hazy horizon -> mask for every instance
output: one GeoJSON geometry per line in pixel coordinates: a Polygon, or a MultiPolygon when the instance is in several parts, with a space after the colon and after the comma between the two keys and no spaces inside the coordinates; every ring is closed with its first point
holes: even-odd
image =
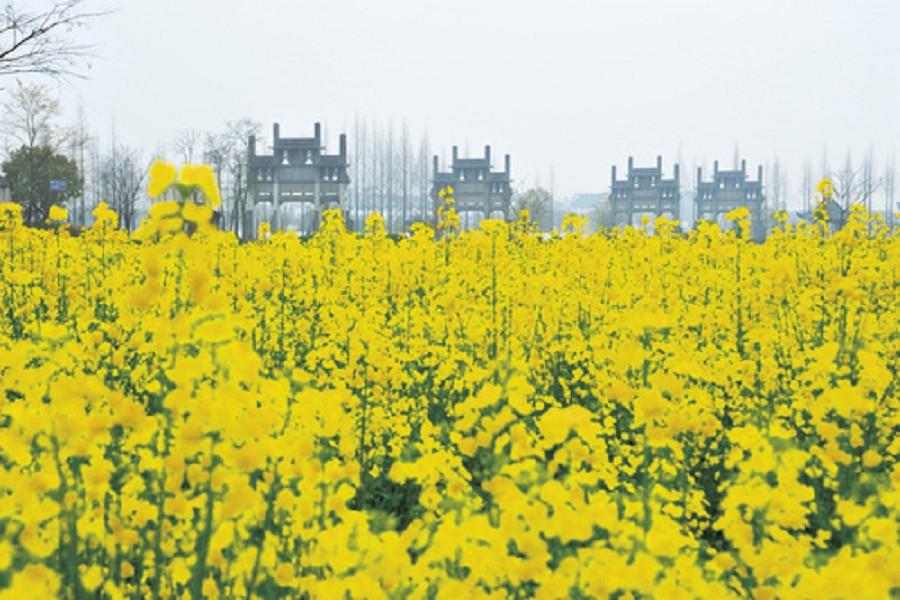
{"type": "Polygon", "coordinates": [[[489,143],[497,156],[511,153],[513,174],[519,189],[539,181],[548,186],[552,167],[558,195],[607,190],[612,163],[623,169],[630,154],[638,165],[650,165],[662,153],[667,174],[680,156],[683,170],[715,160],[730,166],[736,145],[752,170],[779,157],[790,175],[790,192],[796,194],[803,162],[810,159],[818,170],[826,146],[832,166],[841,164],[849,148],[858,158],[871,147],[880,164],[898,151],[900,80],[895,62],[900,55],[900,2],[714,2],[710,0],[601,2],[567,1],[556,3],[395,0],[388,4],[345,0],[323,3],[276,1],[258,4],[204,0],[115,3],[99,0],[93,6],[114,8],[83,34],[97,46],[87,79],[58,84],[70,120],[82,104],[91,130],[108,141],[113,121],[120,140],[143,149],[145,156],[170,143],[178,129],[221,130],[226,120],[247,116],[261,123],[266,133],[277,120],[285,136],[310,136],[315,120],[325,124],[333,148],[340,130],[351,134],[356,115],[402,124],[404,118],[415,136],[427,129],[434,152],[447,157],[453,144],[476,155],[489,143]]]}

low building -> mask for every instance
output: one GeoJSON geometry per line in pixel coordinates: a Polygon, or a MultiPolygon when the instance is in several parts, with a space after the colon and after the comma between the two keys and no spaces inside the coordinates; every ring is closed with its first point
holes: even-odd
{"type": "Polygon", "coordinates": [[[760,242],[766,238],[766,228],[764,211],[765,197],[763,190],[763,168],[759,165],[757,180],[748,179],[746,169],[746,160],[741,160],[741,169],[720,171],[718,161],[714,162],[712,180],[704,181],[702,167],[698,167],[695,200],[695,214],[697,219],[723,223],[724,215],[738,208],[745,207],[750,211],[751,221],[751,238],[760,242]]]}
{"type": "Polygon", "coordinates": [[[250,136],[248,142],[248,184],[250,204],[244,216],[244,239],[250,239],[256,235],[257,225],[261,219],[270,222],[274,231],[284,228],[283,206],[293,204],[298,205],[303,213],[312,215],[306,233],[310,233],[317,228],[323,211],[336,208],[346,212],[346,200],[349,183],[346,134],[340,134],[339,154],[330,155],[325,153],[320,124],[315,124],[313,138],[281,138],[279,123],[273,125],[273,142],[271,154],[257,154],[256,136],[250,136]]]}
{"type": "Polygon", "coordinates": [[[511,201],[512,197],[511,160],[509,154],[505,155],[503,171],[493,170],[491,147],[485,146],[483,157],[473,158],[459,158],[457,145],[452,147],[452,160],[449,171],[441,171],[438,156],[433,157],[433,182],[431,193],[433,208],[433,216],[437,221],[437,210],[444,201],[440,194],[442,190],[452,186],[454,193],[456,211],[460,213],[475,213],[479,219],[492,218],[512,219],[511,201]]]}
{"type": "Polygon", "coordinates": [[[625,179],[618,179],[616,165],[612,166],[609,202],[613,222],[617,225],[637,225],[643,215],[652,218],[664,215],[671,219],[680,220],[680,205],[679,165],[675,163],[672,178],[668,179],[663,176],[662,157],[658,155],[655,167],[634,167],[633,157],[628,157],[628,167],[625,179]]]}

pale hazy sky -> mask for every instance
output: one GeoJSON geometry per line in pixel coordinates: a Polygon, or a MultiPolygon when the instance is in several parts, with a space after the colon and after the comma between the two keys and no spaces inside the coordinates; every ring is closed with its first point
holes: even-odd
{"type": "Polygon", "coordinates": [[[900,0],[555,0],[315,0],[96,0],[93,5],[114,7],[116,12],[97,21],[89,32],[98,50],[87,80],[63,84],[60,90],[70,108],[82,101],[93,129],[107,137],[114,117],[120,138],[151,153],[181,128],[220,129],[226,119],[248,116],[263,123],[266,131],[276,119],[287,136],[310,136],[314,120],[325,122],[335,147],[338,130],[351,128],[356,113],[399,123],[405,117],[413,133],[428,129],[434,150],[448,154],[453,143],[476,152],[488,142],[497,156],[510,152],[519,187],[532,184],[538,175],[546,185],[553,164],[558,193],[607,190],[611,163],[624,165],[629,154],[649,166],[661,152],[667,171],[680,151],[684,168],[717,158],[730,164],[736,143],[752,167],[779,156],[791,171],[792,189],[799,186],[800,167],[807,156],[819,165],[826,144],[832,164],[842,162],[848,147],[859,156],[871,146],[880,160],[900,150],[900,0]]]}

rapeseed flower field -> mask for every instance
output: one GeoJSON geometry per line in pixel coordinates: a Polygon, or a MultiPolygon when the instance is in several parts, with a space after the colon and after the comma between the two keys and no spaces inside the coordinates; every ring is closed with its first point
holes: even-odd
{"type": "Polygon", "coordinates": [[[661,218],[651,234],[636,228],[586,236],[584,220],[569,217],[561,234],[544,237],[528,222],[484,221],[480,230],[461,232],[449,191],[436,229],[418,224],[407,237],[390,238],[379,215],[369,217],[364,235],[347,232],[339,212],[326,212],[319,232],[309,239],[260,227],[260,241],[243,243],[209,225],[219,195],[208,168],[159,164],[152,168],[149,192],[161,198],[134,236],[116,229],[116,215],[101,204],[89,231],[70,233],[64,208],[53,209],[48,229],[23,228],[17,204],[0,205],[0,598],[135,598],[891,598],[900,594],[898,388],[900,239],[880,221],[856,211],[842,231],[830,233],[825,223],[778,226],[763,245],[748,241],[747,212],[735,211],[731,232],[706,223],[685,236],[661,218]]]}

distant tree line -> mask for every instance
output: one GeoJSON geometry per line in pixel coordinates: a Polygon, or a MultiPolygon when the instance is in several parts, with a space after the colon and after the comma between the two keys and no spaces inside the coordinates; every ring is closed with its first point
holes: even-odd
{"type": "Polygon", "coordinates": [[[351,181],[347,208],[354,228],[361,229],[366,216],[372,212],[378,212],[383,215],[388,232],[394,233],[407,229],[412,222],[431,220],[431,148],[427,134],[422,134],[415,142],[405,121],[397,128],[392,120],[382,124],[376,120],[358,116],[354,120],[350,143],[350,175],[351,181]]]}
{"type": "MultiPolygon", "coordinates": [[[[267,146],[259,123],[247,117],[227,121],[219,131],[207,132],[190,129],[176,132],[169,146],[151,152],[123,142],[114,127],[107,142],[89,134],[82,114],[73,126],[62,125],[62,104],[45,84],[16,82],[15,86],[4,91],[0,128],[5,150],[2,168],[11,198],[22,205],[24,220],[33,227],[45,224],[50,205],[65,204],[70,210],[70,222],[76,226],[90,225],[92,209],[102,200],[118,212],[122,229],[135,229],[149,202],[144,191],[146,169],[155,157],[186,162],[207,162],[213,166],[224,199],[219,226],[239,234],[245,212],[251,209],[247,171],[247,139],[256,134],[263,149],[267,146]]],[[[346,207],[348,226],[360,230],[371,211],[381,213],[391,234],[407,230],[411,222],[432,220],[431,182],[431,146],[427,135],[413,136],[405,122],[398,127],[392,123],[357,116],[350,133],[349,164],[351,182],[346,207]]],[[[834,199],[844,211],[857,204],[872,210],[884,210],[890,222],[895,211],[895,162],[889,159],[879,168],[871,151],[855,162],[849,151],[839,168],[832,168],[824,154],[818,170],[807,161],[798,186],[791,186],[786,172],[777,158],[766,169],[767,214],[793,206],[810,215],[817,180],[829,176],[834,184],[834,199]]],[[[551,229],[565,209],[556,209],[552,192],[537,184],[514,195],[513,208],[526,210],[541,229],[551,229]]],[[[608,204],[600,204],[590,214],[593,228],[615,224],[608,204]]],[[[695,179],[689,176],[681,182],[683,192],[691,198],[695,179]]],[[[296,228],[299,223],[288,216],[284,224],[296,228]]]]}
{"type": "MultiPolygon", "coordinates": [[[[146,169],[155,157],[186,162],[206,162],[213,166],[224,199],[219,226],[239,234],[244,213],[251,209],[247,170],[247,139],[255,134],[262,148],[267,148],[260,123],[246,117],[227,121],[219,131],[182,130],[175,133],[168,147],[148,151],[122,141],[114,127],[107,142],[89,133],[82,115],[73,126],[62,125],[62,105],[46,84],[17,82],[14,87],[5,91],[0,126],[5,152],[2,168],[12,199],[22,204],[25,221],[32,226],[44,225],[51,204],[68,205],[73,226],[90,225],[91,211],[102,200],[118,212],[122,229],[133,230],[150,202],[144,193],[146,169]],[[64,181],[64,189],[50,183],[64,181]]],[[[370,212],[381,212],[391,234],[407,230],[414,221],[432,221],[431,180],[431,147],[427,134],[414,136],[407,126],[357,116],[350,133],[349,164],[351,182],[345,207],[349,227],[359,230],[370,212]]],[[[834,200],[847,212],[852,205],[862,205],[871,211],[884,209],[890,221],[895,211],[895,161],[887,161],[879,168],[871,151],[855,162],[849,151],[839,167],[833,168],[824,155],[818,170],[807,161],[798,186],[791,186],[786,170],[777,158],[766,167],[767,215],[790,207],[811,215],[816,181],[827,176],[834,182],[834,200]]],[[[537,184],[514,195],[514,210],[527,209],[534,223],[547,231],[566,208],[556,208],[552,192],[537,184]]],[[[614,225],[608,204],[600,203],[590,214],[593,228],[614,225]]],[[[681,183],[683,193],[692,198],[695,177],[686,176],[681,183]]],[[[299,228],[299,219],[286,215],[285,226],[299,228]]]]}
{"type": "MultiPolygon", "coordinates": [[[[149,152],[121,141],[114,127],[108,142],[88,133],[82,111],[75,126],[63,126],[61,104],[46,85],[13,80],[17,75],[38,75],[59,79],[80,76],[91,55],[92,46],[78,42],[75,34],[104,12],[88,10],[86,0],[47,0],[39,5],[21,0],[8,0],[0,6],[0,89],[5,93],[0,124],[5,153],[2,165],[6,186],[13,200],[22,204],[24,220],[35,227],[44,224],[51,204],[67,204],[73,225],[88,225],[92,208],[102,200],[118,211],[121,227],[132,230],[149,202],[143,190],[146,169],[153,158],[168,157],[164,147],[149,152]]],[[[431,145],[427,134],[413,135],[406,124],[357,116],[350,132],[350,185],[346,208],[349,226],[360,230],[368,213],[381,212],[390,233],[406,230],[412,222],[432,220],[431,185],[431,145]]],[[[811,214],[816,182],[826,176],[834,182],[834,199],[845,213],[853,204],[884,211],[891,222],[896,211],[895,196],[896,165],[893,157],[878,166],[871,150],[855,161],[849,151],[839,167],[832,167],[825,152],[817,169],[807,160],[798,185],[794,185],[777,157],[766,166],[767,215],[799,205],[803,214],[811,214]]],[[[262,141],[260,123],[245,117],[227,121],[219,131],[180,130],[172,137],[170,157],[186,162],[205,161],[213,166],[224,199],[219,225],[239,234],[243,215],[251,207],[247,174],[247,138],[252,134],[262,141]]],[[[527,209],[532,219],[545,230],[551,228],[560,215],[554,215],[554,194],[538,184],[515,195],[514,208],[527,209]]],[[[614,224],[608,204],[601,203],[590,212],[594,227],[614,224]]],[[[682,192],[692,197],[695,169],[682,169],[682,192]]],[[[736,168],[739,154],[735,147],[734,158],[736,168]]]]}

